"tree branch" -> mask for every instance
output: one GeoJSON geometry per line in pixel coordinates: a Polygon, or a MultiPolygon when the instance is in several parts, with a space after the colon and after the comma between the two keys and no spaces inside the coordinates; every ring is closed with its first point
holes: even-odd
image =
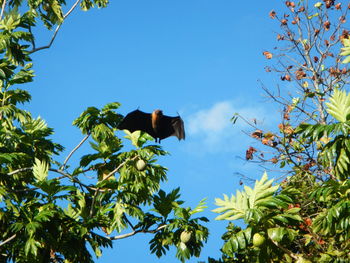
{"type": "Polygon", "coordinates": [[[123,216],[125,220],[129,225],[133,231],[135,231],[135,227],[134,226],[126,216],[124,212],[123,216]]]}
{"type": "Polygon", "coordinates": [[[33,53],[38,51],[41,50],[50,48],[54,41],[56,37],[58,32],[66,18],[67,18],[76,7],[79,4],[80,0],[77,0],[70,9],[63,17],[63,21],[57,26],[51,39],[48,45],[46,45],[41,47],[35,48],[33,45],[33,49],[28,53],[33,53]]]}
{"type": "Polygon", "coordinates": [[[162,225],[152,230],[143,230],[145,229],[140,230],[136,230],[126,234],[118,235],[113,237],[109,237],[110,240],[116,240],[123,239],[128,237],[133,236],[139,233],[155,233],[168,226],[169,225],[162,225]]]}
{"type": "Polygon", "coordinates": [[[123,165],[125,165],[126,162],[129,161],[135,160],[138,156],[134,156],[133,158],[129,159],[129,158],[125,160],[125,161],[118,165],[118,167],[117,167],[112,171],[105,177],[99,182],[102,182],[108,180],[111,176],[117,172],[123,165]]]}
{"type": "Polygon", "coordinates": [[[96,188],[91,187],[81,182],[80,181],[69,174],[59,169],[54,169],[50,168],[49,171],[55,172],[60,174],[64,176],[63,177],[55,178],[58,179],[63,179],[61,178],[66,177],[70,179],[74,182],[79,184],[79,185],[84,187],[88,189],[95,190],[96,190],[96,188]]]}
{"type": "Polygon", "coordinates": [[[64,170],[65,167],[67,163],[76,150],[78,150],[85,141],[89,138],[90,134],[87,134],[75,148],[69,153],[64,162],[60,168],[60,170],[64,170]]]}
{"type": "MultiPolygon", "coordinates": [[[[129,158],[125,160],[125,161],[120,164],[112,171],[105,177],[100,181],[100,183],[105,181],[107,180],[123,166],[127,161],[136,159],[138,157],[136,156],[130,159],[129,158]]],[[[94,210],[94,206],[97,196],[99,192],[103,192],[103,190],[101,191],[100,187],[94,188],[88,187],[91,189],[95,190],[94,197],[93,195],[92,203],[90,211],[90,218],[93,214],[94,210]]],[[[130,221],[127,220],[127,221],[132,228],[133,230],[133,227],[130,222],[130,221]]]]}
{"type": "Polygon", "coordinates": [[[13,175],[20,172],[32,170],[34,168],[30,167],[26,167],[28,168],[21,168],[8,173],[6,174],[10,176],[11,175],[13,175]]]}
{"type": "Polygon", "coordinates": [[[0,243],[0,246],[4,245],[12,240],[16,237],[16,234],[13,235],[7,239],[0,243]]]}
{"type": "Polygon", "coordinates": [[[297,260],[300,258],[297,256],[293,253],[287,249],[278,244],[279,243],[271,239],[269,240],[277,247],[282,250],[291,257],[296,260],[297,260]]]}
{"type": "Polygon", "coordinates": [[[4,12],[5,7],[7,2],[7,0],[3,0],[2,7],[1,6],[0,20],[2,20],[4,12]]]}
{"type": "Polygon", "coordinates": [[[91,205],[89,216],[92,217],[94,212],[94,208],[97,196],[100,191],[100,190],[98,187],[94,194],[91,205]]]}

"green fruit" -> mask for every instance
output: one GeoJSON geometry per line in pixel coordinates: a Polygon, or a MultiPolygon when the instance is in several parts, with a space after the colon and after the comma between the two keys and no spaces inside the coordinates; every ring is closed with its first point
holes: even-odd
{"type": "Polygon", "coordinates": [[[146,168],[146,164],[147,165],[145,161],[141,159],[140,159],[136,162],[136,166],[137,170],[142,171],[146,168]]]}
{"type": "Polygon", "coordinates": [[[191,236],[192,232],[190,231],[183,231],[180,236],[180,239],[182,243],[187,243],[191,238],[191,236]]]}
{"type": "Polygon", "coordinates": [[[255,247],[259,247],[262,246],[265,242],[266,241],[265,237],[258,233],[255,233],[253,237],[253,244],[255,247]]]}

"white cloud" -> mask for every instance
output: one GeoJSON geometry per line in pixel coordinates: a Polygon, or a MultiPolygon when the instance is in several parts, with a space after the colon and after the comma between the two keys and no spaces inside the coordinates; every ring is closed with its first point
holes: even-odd
{"type": "Polygon", "coordinates": [[[232,117],[234,110],[230,103],[226,101],[227,102],[220,102],[214,105],[209,109],[201,110],[195,113],[189,117],[189,126],[188,130],[189,134],[197,134],[202,132],[207,133],[219,133],[223,131],[229,124],[230,117],[232,117]]]}
{"type": "Polygon", "coordinates": [[[209,108],[199,110],[186,118],[186,127],[188,138],[188,150],[193,150],[203,152],[217,152],[228,151],[232,152],[240,145],[245,142],[248,142],[249,138],[248,136],[242,133],[242,130],[250,130],[247,124],[239,119],[235,125],[232,124],[231,119],[236,112],[248,120],[256,119],[262,122],[266,116],[268,116],[263,108],[253,107],[245,105],[243,106],[236,102],[230,101],[222,101],[216,103],[209,108]]]}

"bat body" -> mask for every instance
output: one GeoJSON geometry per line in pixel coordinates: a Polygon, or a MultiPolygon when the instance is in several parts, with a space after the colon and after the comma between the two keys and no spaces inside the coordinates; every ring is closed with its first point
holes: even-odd
{"type": "Polygon", "coordinates": [[[127,114],[118,126],[118,129],[125,129],[133,132],[138,130],[146,132],[154,138],[160,143],[161,140],[171,136],[176,136],[180,140],[185,138],[184,123],[180,116],[172,117],[164,115],[161,110],[156,110],[151,113],[146,113],[139,110],[135,110],[127,114]]]}

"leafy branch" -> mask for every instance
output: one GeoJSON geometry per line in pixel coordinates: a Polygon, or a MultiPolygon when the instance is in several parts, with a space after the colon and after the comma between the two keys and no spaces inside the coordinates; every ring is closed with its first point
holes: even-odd
{"type": "Polygon", "coordinates": [[[50,41],[47,45],[36,48],[35,46],[35,42],[34,41],[32,42],[33,46],[33,49],[28,53],[34,53],[41,50],[50,48],[54,41],[63,23],[66,19],[72,12],[74,10],[81,0],[76,0],[76,1],[63,17],[63,18],[59,25],[57,25],[55,30],[50,41]]]}

